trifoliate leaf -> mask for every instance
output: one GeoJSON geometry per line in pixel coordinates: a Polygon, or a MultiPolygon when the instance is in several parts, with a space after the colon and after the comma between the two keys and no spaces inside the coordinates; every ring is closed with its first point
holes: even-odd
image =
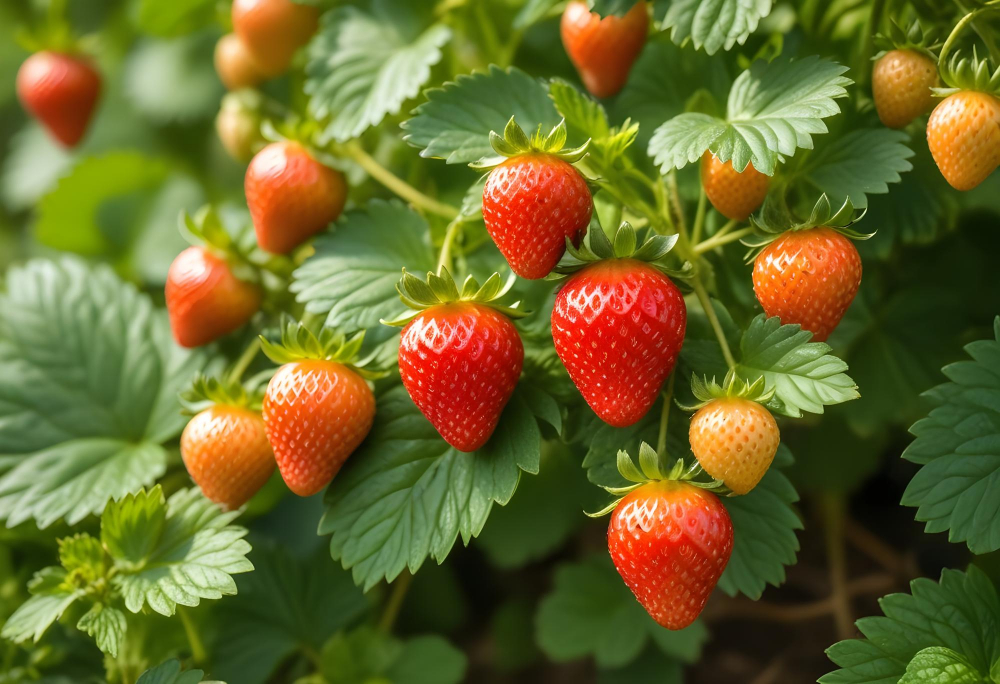
{"type": "Polygon", "coordinates": [[[130,52],[125,66],[124,85],[126,94],[137,110],[150,121],[161,124],[177,122],[184,123],[211,118],[216,114],[224,89],[213,67],[212,57],[216,36],[215,32],[203,32],[166,40],[150,39],[143,40],[130,52]]]}
{"type": "MultiPolygon", "coordinates": [[[[855,684],[861,682],[900,682],[907,673],[907,665],[926,648],[937,647],[953,650],[977,672],[987,672],[1000,655],[1000,641],[996,639],[1000,616],[1000,600],[992,583],[981,570],[972,565],[966,573],[949,569],[943,569],[939,583],[923,577],[910,582],[911,594],[891,594],[881,599],[880,606],[886,617],[868,617],[857,621],[857,627],[865,638],[842,641],[829,648],[827,654],[833,662],[842,668],[821,678],[821,684],[855,684]]],[[[932,660],[927,652],[918,662],[932,660]]]]}
{"type": "Polygon", "coordinates": [[[470,163],[494,154],[489,137],[491,131],[501,134],[512,115],[524,131],[534,132],[540,124],[544,131],[550,131],[561,119],[541,82],[513,67],[505,70],[493,65],[487,71],[458,76],[456,81],[447,83],[441,88],[425,91],[428,101],[414,110],[415,116],[402,124],[407,142],[420,149],[422,157],[445,159],[449,163],[470,163]]]}
{"type": "Polygon", "coordinates": [[[858,210],[868,206],[867,195],[889,193],[888,183],[900,183],[902,173],[912,170],[912,165],[908,160],[915,154],[904,144],[910,137],[905,133],[884,128],[854,130],[828,143],[809,159],[801,173],[818,190],[828,196],[833,206],[841,206],[848,198],[858,210]]]}
{"type": "Polygon", "coordinates": [[[929,647],[918,652],[907,666],[905,675],[899,680],[899,684],[981,684],[985,681],[982,675],[974,669],[964,657],[951,649],[939,647],[929,647]]]}
{"type": "Polygon", "coordinates": [[[831,349],[828,344],[811,342],[812,334],[796,325],[782,325],[777,317],[768,318],[762,313],[752,321],[741,339],[737,374],[746,380],[753,381],[760,377],[764,377],[767,390],[774,389],[774,395],[767,405],[772,410],[793,417],[800,417],[802,412],[823,413],[824,407],[858,398],[857,386],[846,373],[848,364],[829,353],[831,349]]]}
{"type": "Polygon", "coordinates": [[[404,102],[416,96],[431,74],[431,67],[439,62],[442,55],[441,48],[451,37],[451,30],[440,23],[425,29],[427,24],[411,4],[374,0],[371,4],[371,13],[347,5],[325,13],[320,31],[310,44],[305,90],[310,96],[310,113],[318,120],[327,120],[324,138],[343,142],[357,137],[369,127],[378,125],[386,115],[398,113],[404,102]]]}
{"type": "Polygon", "coordinates": [[[136,26],[140,32],[159,37],[167,37],[184,35],[210,25],[215,21],[217,4],[214,0],[177,0],[165,3],[158,0],[139,0],[135,13],[136,26]]]}
{"type": "Polygon", "coordinates": [[[415,573],[428,556],[441,563],[461,534],[464,544],[481,532],[494,503],[506,504],[513,495],[522,472],[538,473],[541,435],[533,414],[515,391],[490,442],[472,455],[449,447],[418,410],[400,385],[379,397],[375,423],[370,436],[334,480],[326,496],[326,511],[319,527],[319,535],[331,534],[331,556],[353,571],[354,581],[368,590],[383,578],[392,581],[405,567],[415,573]]]}
{"type": "Polygon", "coordinates": [[[202,670],[191,670],[183,671],[180,662],[175,659],[171,659],[159,665],[144,672],[135,683],[138,684],[224,684],[219,682],[203,680],[204,674],[202,670]]]}
{"type": "Polygon", "coordinates": [[[102,528],[105,521],[115,520],[114,529],[131,537],[113,536],[113,545],[108,548],[118,570],[112,581],[130,611],[139,612],[147,603],[153,611],[166,616],[174,615],[177,605],[198,606],[201,599],[216,599],[236,593],[236,585],[232,575],[253,570],[253,565],[245,558],[251,547],[244,539],[247,530],[229,524],[240,511],[225,513],[196,489],[178,491],[165,503],[159,485],[148,493],[143,490],[108,505],[102,518],[102,528]],[[155,500],[166,512],[160,533],[149,544],[134,537],[152,533],[157,527],[150,521],[159,516],[150,510],[150,500],[155,500]],[[149,548],[145,558],[136,563],[134,556],[118,555],[111,548],[134,552],[141,548],[149,548]]]}
{"type": "Polygon", "coordinates": [[[696,161],[709,149],[722,161],[732,160],[734,168],[742,171],[749,162],[760,172],[772,175],[778,162],[794,154],[797,148],[813,147],[812,135],[828,132],[822,120],[841,111],[835,100],[847,95],[845,87],[852,81],[843,76],[848,68],[813,56],[797,60],[776,60],[770,63],[758,61],[736,79],[730,91],[725,119],[694,112],[678,115],[658,128],[649,143],[649,154],[664,173],[696,161]]]}
{"type": "Polygon", "coordinates": [[[363,615],[368,605],[361,591],[354,586],[349,573],[333,563],[324,547],[307,558],[298,558],[278,547],[262,545],[256,542],[250,556],[255,571],[238,576],[237,582],[238,594],[220,604],[221,620],[214,647],[213,674],[226,681],[244,684],[262,684],[269,680],[277,667],[295,653],[307,649],[320,650],[326,640],[338,630],[348,627],[363,615]]]}
{"type": "Polygon", "coordinates": [[[323,648],[320,659],[320,669],[326,682],[330,684],[353,684],[357,682],[391,682],[395,684],[458,684],[464,676],[467,664],[465,655],[440,636],[425,636],[402,640],[380,632],[369,626],[364,626],[347,633],[340,633],[329,640],[323,648]]]}
{"type": "Polygon", "coordinates": [[[397,201],[372,200],[361,210],[348,211],[336,224],[334,231],[322,234],[314,242],[316,252],[294,274],[291,289],[311,313],[327,314],[327,324],[337,328],[360,329],[376,326],[381,319],[391,319],[404,310],[396,289],[403,267],[416,274],[434,270],[436,260],[424,239],[430,229],[423,218],[397,201]]]}
{"type": "Polygon", "coordinates": [[[772,0],[673,0],[662,23],[662,30],[671,30],[671,39],[680,46],[690,39],[695,49],[704,49],[710,56],[720,49],[730,50],[736,44],[742,45],[757,28],[760,19],[768,15],[771,10],[772,0]]]}
{"type": "Polygon", "coordinates": [[[43,528],[64,517],[71,525],[103,509],[109,498],[121,497],[155,481],[165,470],[168,455],[161,444],[177,436],[185,423],[176,394],[206,362],[206,356],[177,348],[171,338],[165,315],[154,310],[148,298],[122,282],[106,267],[91,268],[68,258],[59,262],[33,261],[8,273],[5,292],[0,297],[0,517],[11,527],[32,518],[43,528]]]}
{"type": "Polygon", "coordinates": [[[973,553],[984,554],[1000,548],[1000,521],[995,514],[995,502],[1000,495],[1000,409],[995,398],[1000,394],[1000,317],[995,322],[995,339],[974,342],[965,347],[971,359],[946,366],[941,371],[952,381],[927,392],[925,396],[938,405],[927,417],[917,422],[910,430],[917,438],[904,452],[903,457],[922,466],[910,482],[902,498],[902,505],[918,507],[915,519],[925,522],[927,533],[947,531],[951,542],[966,542],[973,553]]]}
{"type": "Polygon", "coordinates": [[[50,567],[36,573],[29,586],[32,596],[17,608],[4,624],[0,636],[17,643],[29,640],[38,641],[46,631],[73,603],[84,595],[84,591],[67,586],[65,582],[67,574],[63,568],[50,567]]]}
{"type": "Polygon", "coordinates": [[[661,651],[672,658],[684,662],[696,662],[707,637],[707,629],[699,622],[681,631],[672,632],[661,627],[648,615],[629,590],[605,555],[594,555],[579,563],[562,565],[556,569],[553,590],[541,601],[536,618],[538,644],[550,659],[560,662],[593,655],[597,666],[607,668],[622,667],[637,658],[651,638],[661,651]]]}
{"type": "Polygon", "coordinates": [[[87,633],[94,638],[99,649],[113,658],[116,658],[124,638],[126,629],[126,616],[119,610],[96,602],[88,612],[83,615],[77,623],[76,628],[87,633]]]}

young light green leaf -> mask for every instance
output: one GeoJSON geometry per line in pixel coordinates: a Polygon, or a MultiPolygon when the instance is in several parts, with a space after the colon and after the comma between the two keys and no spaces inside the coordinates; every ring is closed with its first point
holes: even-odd
{"type": "Polygon", "coordinates": [[[170,659],[161,664],[146,671],[137,680],[136,684],[224,684],[220,682],[203,680],[204,674],[202,670],[191,670],[183,671],[180,662],[176,659],[170,659]]]}
{"type": "Polygon", "coordinates": [[[405,309],[395,288],[403,269],[420,274],[434,269],[435,259],[424,238],[430,229],[421,216],[397,201],[372,200],[361,210],[348,211],[339,221],[334,232],[321,234],[314,242],[316,251],[294,274],[291,289],[309,313],[327,314],[327,324],[336,328],[363,329],[378,325],[379,320],[392,318],[405,309]]]}
{"type": "Polygon", "coordinates": [[[495,154],[488,135],[492,132],[501,133],[512,116],[525,131],[534,131],[540,125],[547,132],[559,123],[560,117],[548,95],[546,88],[537,80],[513,67],[505,70],[493,65],[487,71],[464,75],[438,89],[427,90],[426,94],[428,101],[416,108],[414,117],[400,125],[407,132],[403,139],[421,150],[421,157],[445,159],[449,164],[470,163],[495,154]]]}
{"type": "Polygon", "coordinates": [[[965,348],[971,359],[946,366],[941,370],[952,381],[926,392],[925,396],[938,405],[927,417],[914,424],[910,431],[917,437],[904,452],[903,458],[922,465],[903,494],[902,505],[917,507],[916,519],[925,522],[928,534],[947,531],[950,542],[965,542],[973,553],[984,554],[1000,548],[1000,522],[994,514],[994,503],[1000,494],[1000,409],[993,397],[1000,391],[1000,317],[994,323],[994,338],[971,343],[965,348]]]}
{"type": "Polygon", "coordinates": [[[516,391],[511,399],[491,440],[475,454],[462,453],[446,444],[417,409],[403,388],[398,385],[381,396],[370,440],[366,441],[335,480],[326,495],[326,511],[319,527],[319,534],[331,534],[330,554],[353,572],[354,581],[368,590],[383,578],[391,581],[406,568],[415,573],[428,556],[440,562],[447,556],[459,535],[466,544],[481,532],[494,503],[506,504],[515,492],[522,471],[538,473],[541,435],[534,416],[516,391]]]}
{"type": "Polygon", "coordinates": [[[649,154],[664,173],[696,161],[709,149],[722,161],[732,161],[734,167],[743,170],[749,162],[761,173],[772,175],[778,162],[794,153],[797,148],[812,148],[812,135],[828,131],[822,119],[840,113],[835,99],[846,96],[850,79],[843,76],[848,68],[813,56],[797,60],[776,60],[770,63],[758,61],[736,79],[729,94],[726,120],[700,113],[685,113],[671,119],[658,128],[650,141],[649,154]]]}
{"type": "Polygon", "coordinates": [[[888,183],[898,183],[901,179],[900,174],[912,170],[912,165],[908,160],[915,154],[904,144],[910,137],[905,133],[884,128],[854,130],[830,142],[810,158],[801,172],[806,180],[828,196],[832,205],[839,206],[849,199],[858,210],[868,206],[867,195],[889,193],[888,183]]]}
{"type": "Polygon", "coordinates": [[[981,684],[985,681],[982,675],[974,669],[962,655],[951,649],[940,647],[930,647],[922,650],[916,654],[907,666],[905,675],[899,680],[899,684],[981,684]]]}
{"type": "Polygon", "coordinates": [[[106,506],[101,517],[101,541],[117,565],[125,565],[142,566],[158,543],[166,521],[167,508],[161,487],[156,487],[148,492],[140,490],[106,506]]]}
{"type": "Polygon", "coordinates": [[[451,29],[441,24],[427,25],[412,4],[376,0],[370,4],[370,13],[351,6],[340,7],[324,14],[320,31],[310,44],[305,90],[310,96],[310,112],[317,120],[328,120],[323,137],[343,142],[355,138],[371,126],[378,125],[386,115],[398,113],[404,102],[416,96],[431,74],[431,67],[439,62],[442,55],[441,48],[451,37],[451,29]]]}
{"type": "Polygon", "coordinates": [[[809,342],[813,335],[796,325],[782,325],[777,317],[768,318],[763,313],[753,320],[742,337],[740,345],[740,358],[736,369],[741,377],[751,382],[763,376],[768,390],[774,388],[774,395],[767,405],[773,410],[792,417],[800,417],[803,412],[822,413],[825,406],[841,403],[859,397],[856,384],[846,374],[847,364],[829,353],[830,348],[828,344],[809,342]]]}
{"type": "Polygon", "coordinates": [[[707,629],[699,622],[681,631],[673,632],[663,629],[646,613],[616,572],[606,555],[593,555],[579,563],[561,565],[556,571],[553,590],[541,601],[536,618],[538,644],[550,659],[560,662],[592,655],[599,667],[611,668],[624,666],[637,658],[651,638],[661,651],[672,658],[684,662],[696,662],[707,637],[707,629]]]}
{"type": "Polygon", "coordinates": [[[64,568],[50,567],[36,573],[29,586],[32,596],[15,610],[6,621],[0,631],[0,637],[19,643],[30,639],[37,642],[51,625],[60,618],[67,609],[84,594],[83,590],[75,590],[65,584],[66,574],[64,568]]]}
{"type": "Polygon", "coordinates": [[[773,0],[674,0],[670,5],[660,27],[664,30],[670,30],[673,42],[682,46],[689,38],[695,49],[704,49],[710,56],[720,49],[730,50],[736,44],[742,45],[757,28],[759,21],[770,13],[773,0]]]}
{"type": "Polygon", "coordinates": [[[164,472],[168,456],[161,444],[177,435],[186,423],[177,398],[178,392],[205,363],[205,354],[180,349],[172,341],[165,315],[154,310],[148,298],[120,281],[107,267],[92,268],[72,259],[57,262],[33,261],[8,273],[6,290],[0,298],[0,516],[10,527],[32,518],[43,528],[63,517],[71,524],[102,510],[109,498],[122,496],[150,484],[164,472]]]}
{"type": "Polygon", "coordinates": [[[91,607],[89,611],[83,615],[77,623],[76,628],[87,633],[94,638],[99,649],[113,658],[117,657],[125,635],[126,627],[126,616],[119,610],[96,602],[91,607]]]}
{"type": "MultiPolygon", "coordinates": [[[[922,577],[910,583],[911,594],[892,594],[882,598],[879,604],[886,617],[868,617],[857,621],[857,627],[865,638],[842,641],[829,648],[827,654],[841,669],[821,677],[820,684],[854,684],[860,682],[900,682],[907,673],[907,664],[926,648],[938,647],[953,650],[978,672],[987,672],[1000,655],[1000,643],[996,638],[1000,615],[1000,600],[993,584],[983,572],[971,565],[967,573],[948,569],[943,570],[939,583],[922,577]]],[[[930,660],[929,653],[917,662],[930,660]]]]}

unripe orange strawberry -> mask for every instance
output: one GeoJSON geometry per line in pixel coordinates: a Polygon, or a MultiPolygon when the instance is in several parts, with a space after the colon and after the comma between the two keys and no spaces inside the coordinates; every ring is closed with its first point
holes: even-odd
{"type": "Polygon", "coordinates": [[[857,250],[847,237],[827,226],[788,231],[766,246],[756,257],[753,272],[753,287],[758,300],[769,317],[778,316],[783,324],[799,324],[803,329],[812,331],[814,341],[825,341],[836,327],[856,295],[862,277],[862,263],[857,250]]]}
{"type": "Polygon", "coordinates": [[[927,55],[919,51],[910,49],[895,49],[887,52],[874,63],[872,74],[872,88],[874,103],[880,119],[885,126],[892,128],[903,128],[915,119],[931,109],[934,103],[933,89],[939,83],[937,63],[927,55]]]}
{"type": "Polygon", "coordinates": [[[275,460],[266,436],[263,420],[257,412],[243,407],[216,404],[192,417],[181,436],[180,448],[183,461],[190,475],[206,497],[230,510],[238,508],[247,502],[267,481],[274,471],[275,460]]]}
{"type": "Polygon", "coordinates": [[[17,94],[24,107],[43,124],[50,134],[66,147],[75,147],[84,136],[101,92],[101,78],[90,61],[83,57],[43,50],[32,55],[19,68],[16,80],[17,94]]]}
{"type": "Polygon", "coordinates": [[[648,10],[646,0],[640,0],[622,17],[611,15],[603,17],[590,11],[585,1],[575,0],[567,5],[561,19],[561,35],[564,46],[571,60],[576,67],[586,88],[596,97],[608,97],[619,92],[625,84],[632,66],[644,47],[647,37],[649,22],[648,10]]]}
{"type": "Polygon", "coordinates": [[[1000,164],[1000,99],[989,93],[964,90],[948,96],[936,106],[929,119],[927,129],[927,140],[930,151],[942,174],[952,187],[961,191],[971,190],[984,181],[1000,164]]]}
{"type": "Polygon", "coordinates": [[[742,172],[735,170],[731,161],[722,162],[710,151],[706,151],[701,160],[701,182],[709,201],[720,213],[731,220],[744,221],[762,204],[767,194],[770,180],[768,176],[756,170],[750,162],[742,172]]]}
{"type": "Polygon", "coordinates": [[[690,423],[689,438],[692,451],[704,470],[714,478],[720,480],[736,494],[746,494],[756,486],[766,473],[772,462],[780,442],[778,426],[770,412],[758,402],[738,397],[726,397],[712,400],[695,413],[690,423]]]}
{"type": "Polygon", "coordinates": [[[289,0],[234,0],[232,7],[232,21],[235,33],[240,37],[262,74],[269,78],[280,75],[287,70],[296,51],[307,42],[317,30],[319,17],[318,8],[289,0]]]}
{"type": "Polygon", "coordinates": [[[237,90],[256,86],[265,78],[240,38],[234,33],[224,35],[217,43],[214,54],[214,66],[220,79],[228,90],[237,90]]]}

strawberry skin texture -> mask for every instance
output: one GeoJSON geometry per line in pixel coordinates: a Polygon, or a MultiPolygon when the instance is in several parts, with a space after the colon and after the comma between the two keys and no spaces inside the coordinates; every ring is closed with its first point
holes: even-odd
{"type": "Polygon", "coordinates": [[[348,457],[361,443],[371,428],[375,413],[374,395],[363,378],[342,364],[324,360],[305,360],[282,365],[269,382],[262,405],[263,422],[283,480],[295,494],[305,497],[318,493],[332,480],[348,457]]]}
{"type": "Polygon", "coordinates": [[[826,226],[785,233],[766,247],[756,258],[753,271],[754,292],[768,317],[778,316],[783,324],[799,324],[803,329],[813,332],[813,341],[825,341],[836,327],[856,295],[862,276],[861,258],[853,244],[848,238],[826,226]]]}
{"type": "Polygon", "coordinates": [[[656,622],[667,629],[680,630],[692,624],[701,612],[725,568],[732,552],[733,532],[730,516],[716,495],[686,483],[671,481],[659,481],[644,485],[625,496],[613,511],[608,530],[609,553],[621,577],[639,602],[656,622]]]}
{"type": "Polygon", "coordinates": [[[206,497],[229,510],[238,508],[247,502],[268,480],[275,468],[274,456],[266,437],[263,420],[260,415],[245,408],[216,404],[194,416],[183,431],[180,444],[182,459],[190,475],[206,497]]]}
{"type": "Polygon", "coordinates": [[[416,405],[449,444],[460,451],[471,452],[483,446],[493,434],[505,406],[513,393],[521,372],[524,354],[522,342],[511,320],[488,306],[470,303],[457,303],[432,307],[419,315],[402,330],[398,359],[402,382],[416,405]]]}
{"type": "Polygon", "coordinates": [[[603,421],[615,427],[626,427],[640,420],[654,404],[664,381],[673,369],[683,342],[686,326],[686,306],[679,290],[666,275],[645,263],[631,259],[614,259],[598,262],[580,271],[568,280],[557,296],[551,317],[551,327],[556,350],[574,383],[588,404],[603,421]]]}
{"type": "Polygon", "coordinates": [[[957,190],[964,191],[973,189],[986,179],[1000,164],[1000,100],[994,96],[986,93],[970,91],[961,91],[947,97],[936,106],[929,119],[927,129],[928,146],[935,161],[946,180],[957,190]]]}
{"type": "Polygon", "coordinates": [[[692,451],[705,471],[714,478],[722,481],[735,493],[741,495],[748,493],[759,483],[772,463],[780,441],[779,429],[771,413],[759,403],[736,397],[713,400],[696,412],[692,418],[689,431],[689,439],[692,451]]]}
{"type": "Polygon", "coordinates": [[[75,147],[84,136],[101,92],[101,78],[88,59],[49,51],[43,51],[31,55],[20,67],[17,75],[16,86],[18,96],[24,107],[41,122],[51,135],[64,146],[70,148],[75,147]]]}
{"type": "Polygon", "coordinates": [[[935,62],[923,54],[914,50],[903,49],[889,51],[874,63],[872,75],[872,87],[874,103],[881,122],[887,127],[897,129],[902,128],[932,108],[935,100],[932,89],[938,85],[938,70],[935,62]]]}
{"type": "Polygon", "coordinates": [[[728,219],[744,222],[763,202],[768,192],[769,177],[755,169],[750,162],[742,173],[735,170],[731,161],[722,162],[710,151],[706,151],[702,157],[700,170],[701,182],[707,197],[715,209],[728,219]]]}
{"type": "Polygon", "coordinates": [[[339,172],[316,161],[302,145],[291,141],[270,143],[254,156],[248,167],[245,178],[245,194],[257,236],[258,245],[265,251],[276,254],[287,254],[316,234],[324,230],[340,216],[346,202],[347,188],[344,176],[339,172]]]}
{"type": "Polygon", "coordinates": [[[216,45],[214,56],[214,64],[216,71],[227,90],[236,90],[255,86],[263,80],[263,76],[243,42],[236,34],[231,33],[223,36],[216,45]]]}
{"type": "Polygon", "coordinates": [[[565,251],[565,238],[569,237],[576,246],[585,234],[593,212],[593,201],[585,180],[572,165],[554,156],[542,154],[525,154],[507,160],[492,170],[485,185],[483,197],[483,213],[487,230],[515,274],[526,279],[541,279],[551,272],[565,251]]]}
{"type": "Polygon", "coordinates": [[[631,68],[646,43],[649,25],[648,11],[645,0],[638,2],[622,17],[610,15],[603,17],[589,10],[586,2],[578,1],[569,2],[562,16],[561,25],[562,43],[588,91],[598,97],[607,97],[618,93],[626,83],[631,68]]]}
{"type": "Polygon", "coordinates": [[[226,261],[200,246],[193,246],[182,251],[173,261],[168,271],[165,288],[165,298],[172,331],[177,343],[188,348],[202,346],[238,329],[248,322],[260,308],[261,292],[255,285],[239,279],[233,273],[226,261]]]}
{"type": "Polygon", "coordinates": [[[240,38],[262,74],[268,78],[278,76],[287,70],[296,51],[307,43],[318,27],[319,12],[317,8],[287,0],[234,0],[231,15],[234,31],[240,38]]]}

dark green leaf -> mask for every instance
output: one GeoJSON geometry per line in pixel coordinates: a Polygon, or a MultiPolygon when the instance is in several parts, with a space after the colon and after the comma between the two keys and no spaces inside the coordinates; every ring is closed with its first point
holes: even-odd
{"type": "Polygon", "coordinates": [[[868,206],[867,194],[889,194],[888,183],[899,183],[902,175],[913,168],[909,160],[914,154],[904,143],[910,138],[906,133],[883,128],[855,130],[828,142],[819,152],[810,158],[803,172],[806,180],[820,192],[827,194],[832,205],[839,206],[849,199],[859,210],[868,206]]]}
{"type": "Polygon", "coordinates": [[[223,683],[203,680],[204,673],[200,670],[190,670],[182,672],[182,668],[180,662],[174,658],[144,672],[135,684],[198,684],[204,682],[204,684],[221,684],[223,683]]]}

